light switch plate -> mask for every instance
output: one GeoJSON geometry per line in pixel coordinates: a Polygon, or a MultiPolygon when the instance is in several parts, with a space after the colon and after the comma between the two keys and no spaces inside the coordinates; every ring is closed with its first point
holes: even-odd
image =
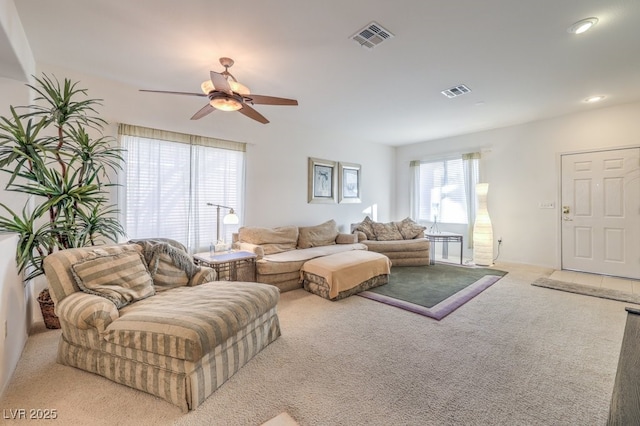
{"type": "Polygon", "coordinates": [[[555,208],[555,204],[554,202],[550,202],[546,201],[548,202],[540,202],[539,204],[539,208],[542,209],[553,209],[555,208]]]}

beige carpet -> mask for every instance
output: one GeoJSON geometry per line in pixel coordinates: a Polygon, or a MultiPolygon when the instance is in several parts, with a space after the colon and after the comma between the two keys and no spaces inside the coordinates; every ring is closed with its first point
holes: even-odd
{"type": "MultiPolygon", "coordinates": [[[[43,331],[31,336],[10,386],[0,401],[0,409],[57,409],[59,425],[259,425],[285,412],[301,425],[605,425],[626,317],[625,303],[530,286],[537,277],[550,275],[551,270],[502,264],[495,266],[510,272],[507,276],[440,322],[357,296],[333,303],[300,290],[284,293],[279,307],[283,336],[268,347],[194,411],[187,414],[161,400],[87,373],[54,363],[59,331],[43,331]]],[[[24,424],[29,422],[1,419],[8,424],[24,424]]]]}

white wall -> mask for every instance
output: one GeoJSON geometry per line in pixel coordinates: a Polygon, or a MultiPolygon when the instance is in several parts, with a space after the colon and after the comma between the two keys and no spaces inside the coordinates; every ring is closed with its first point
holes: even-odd
{"type": "Polygon", "coordinates": [[[409,161],[455,152],[483,151],[481,179],[489,184],[488,206],[494,229],[494,241],[501,235],[503,242],[499,260],[558,268],[560,263],[559,166],[559,155],[563,153],[621,147],[640,146],[640,102],[615,107],[592,109],[585,104],[585,112],[527,124],[406,146],[398,148],[396,155],[397,192],[396,197],[397,207],[396,216],[403,217],[409,213],[409,161]],[[548,201],[555,202],[555,209],[539,209],[539,203],[548,201]]]}
{"type": "Polygon", "coordinates": [[[16,366],[27,339],[29,322],[28,313],[28,287],[23,286],[22,276],[18,274],[15,259],[16,244],[18,240],[17,234],[0,234],[0,396],[4,392],[16,366]]]}
{"type": "Polygon", "coordinates": [[[300,133],[287,138],[279,138],[264,144],[250,146],[247,157],[247,207],[246,224],[262,226],[303,225],[314,225],[333,218],[337,221],[343,231],[350,232],[349,224],[363,219],[365,215],[362,211],[371,206],[376,205],[379,218],[390,220],[391,209],[390,198],[394,182],[394,150],[390,147],[378,145],[368,145],[362,142],[345,143],[335,136],[326,136],[300,133]],[[362,164],[361,181],[362,204],[308,204],[308,157],[362,164]]]}
{"type": "MultiPolygon", "coordinates": [[[[11,234],[0,234],[0,396],[4,392],[14,371],[27,339],[31,316],[29,293],[32,288],[23,284],[22,276],[18,274],[15,259],[17,235],[11,234]]],[[[0,61],[0,115],[9,116],[10,112],[9,105],[22,105],[29,104],[30,94],[23,82],[14,79],[26,80],[35,70],[35,63],[15,8],[14,1],[0,1],[0,44],[3,48],[3,54],[0,61]]],[[[0,173],[0,202],[19,214],[28,198],[17,193],[9,193],[3,190],[10,176],[5,173],[0,173]]],[[[2,214],[7,215],[3,208],[2,214]]]]}
{"type": "MultiPolygon", "coordinates": [[[[15,261],[16,245],[18,238],[17,234],[0,234],[0,396],[6,388],[16,366],[25,344],[32,317],[29,300],[30,286],[25,286],[22,280],[22,276],[18,274],[15,261]],[[5,326],[7,334],[5,338],[5,326]]],[[[23,83],[13,80],[0,78],[0,96],[4,101],[0,106],[0,115],[9,116],[9,105],[21,105],[28,104],[28,92],[23,83]]],[[[0,173],[0,202],[19,214],[28,198],[22,194],[3,191],[9,179],[8,173],[0,173]]],[[[0,208],[1,215],[6,216],[7,212],[0,208]]]]}

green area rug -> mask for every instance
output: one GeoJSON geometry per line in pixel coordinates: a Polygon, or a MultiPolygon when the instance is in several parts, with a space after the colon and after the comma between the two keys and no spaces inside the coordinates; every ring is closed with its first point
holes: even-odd
{"type": "Polygon", "coordinates": [[[480,268],[443,264],[437,264],[426,266],[404,266],[392,267],[388,284],[359,293],[363,297],[384,303],[439,320],[443,318],[499,280],[506,272],[489,268],[480,268]]]}

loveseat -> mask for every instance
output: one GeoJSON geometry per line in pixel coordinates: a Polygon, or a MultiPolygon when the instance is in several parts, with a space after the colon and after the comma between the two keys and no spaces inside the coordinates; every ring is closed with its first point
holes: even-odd
{"type": "Polygon", "coordinates": [[[302,227],[294,226],[288,226],[272,228],[250,227],[241,227],[233,237],[233,249],[244,250],[257,254],[256,269],[256,281],[276,286],[281,292],[302,288],[301,269],[304,263],[315,258],[355,250],[367,250],[367,246],[357,242],[356,234],[346,234],[340,233],[334,220],[329,220],[319,225],[302,227]]]}
{"type": "Polygon", "coordinates": [[[88,371],[161,398],[187,411],[196,407],[260,351],[280,336],[280,327],[276,309],[279,298],[279,291],[272,286],[256,283],[215,281],[215,270],[197,266],[179,244],[171,244],[164,241],[140,241],[136,243],[68,249],[47,256],[44,261],[44,269],[62,331],[57,357],[59,363],[88,371]]]}
{"type": "Polygon", "coordinates": [[[358,242],[367,246],[368,250],[386,255],[391,261],[394,266],[421,266],[430,264],[430,243],[424,233],[425,227],[408,218],[398,222],[390,222],[384,223],[373,221],[367,216],[362,222],[351,224],[351,230],[358,238],[358,242]]]}

